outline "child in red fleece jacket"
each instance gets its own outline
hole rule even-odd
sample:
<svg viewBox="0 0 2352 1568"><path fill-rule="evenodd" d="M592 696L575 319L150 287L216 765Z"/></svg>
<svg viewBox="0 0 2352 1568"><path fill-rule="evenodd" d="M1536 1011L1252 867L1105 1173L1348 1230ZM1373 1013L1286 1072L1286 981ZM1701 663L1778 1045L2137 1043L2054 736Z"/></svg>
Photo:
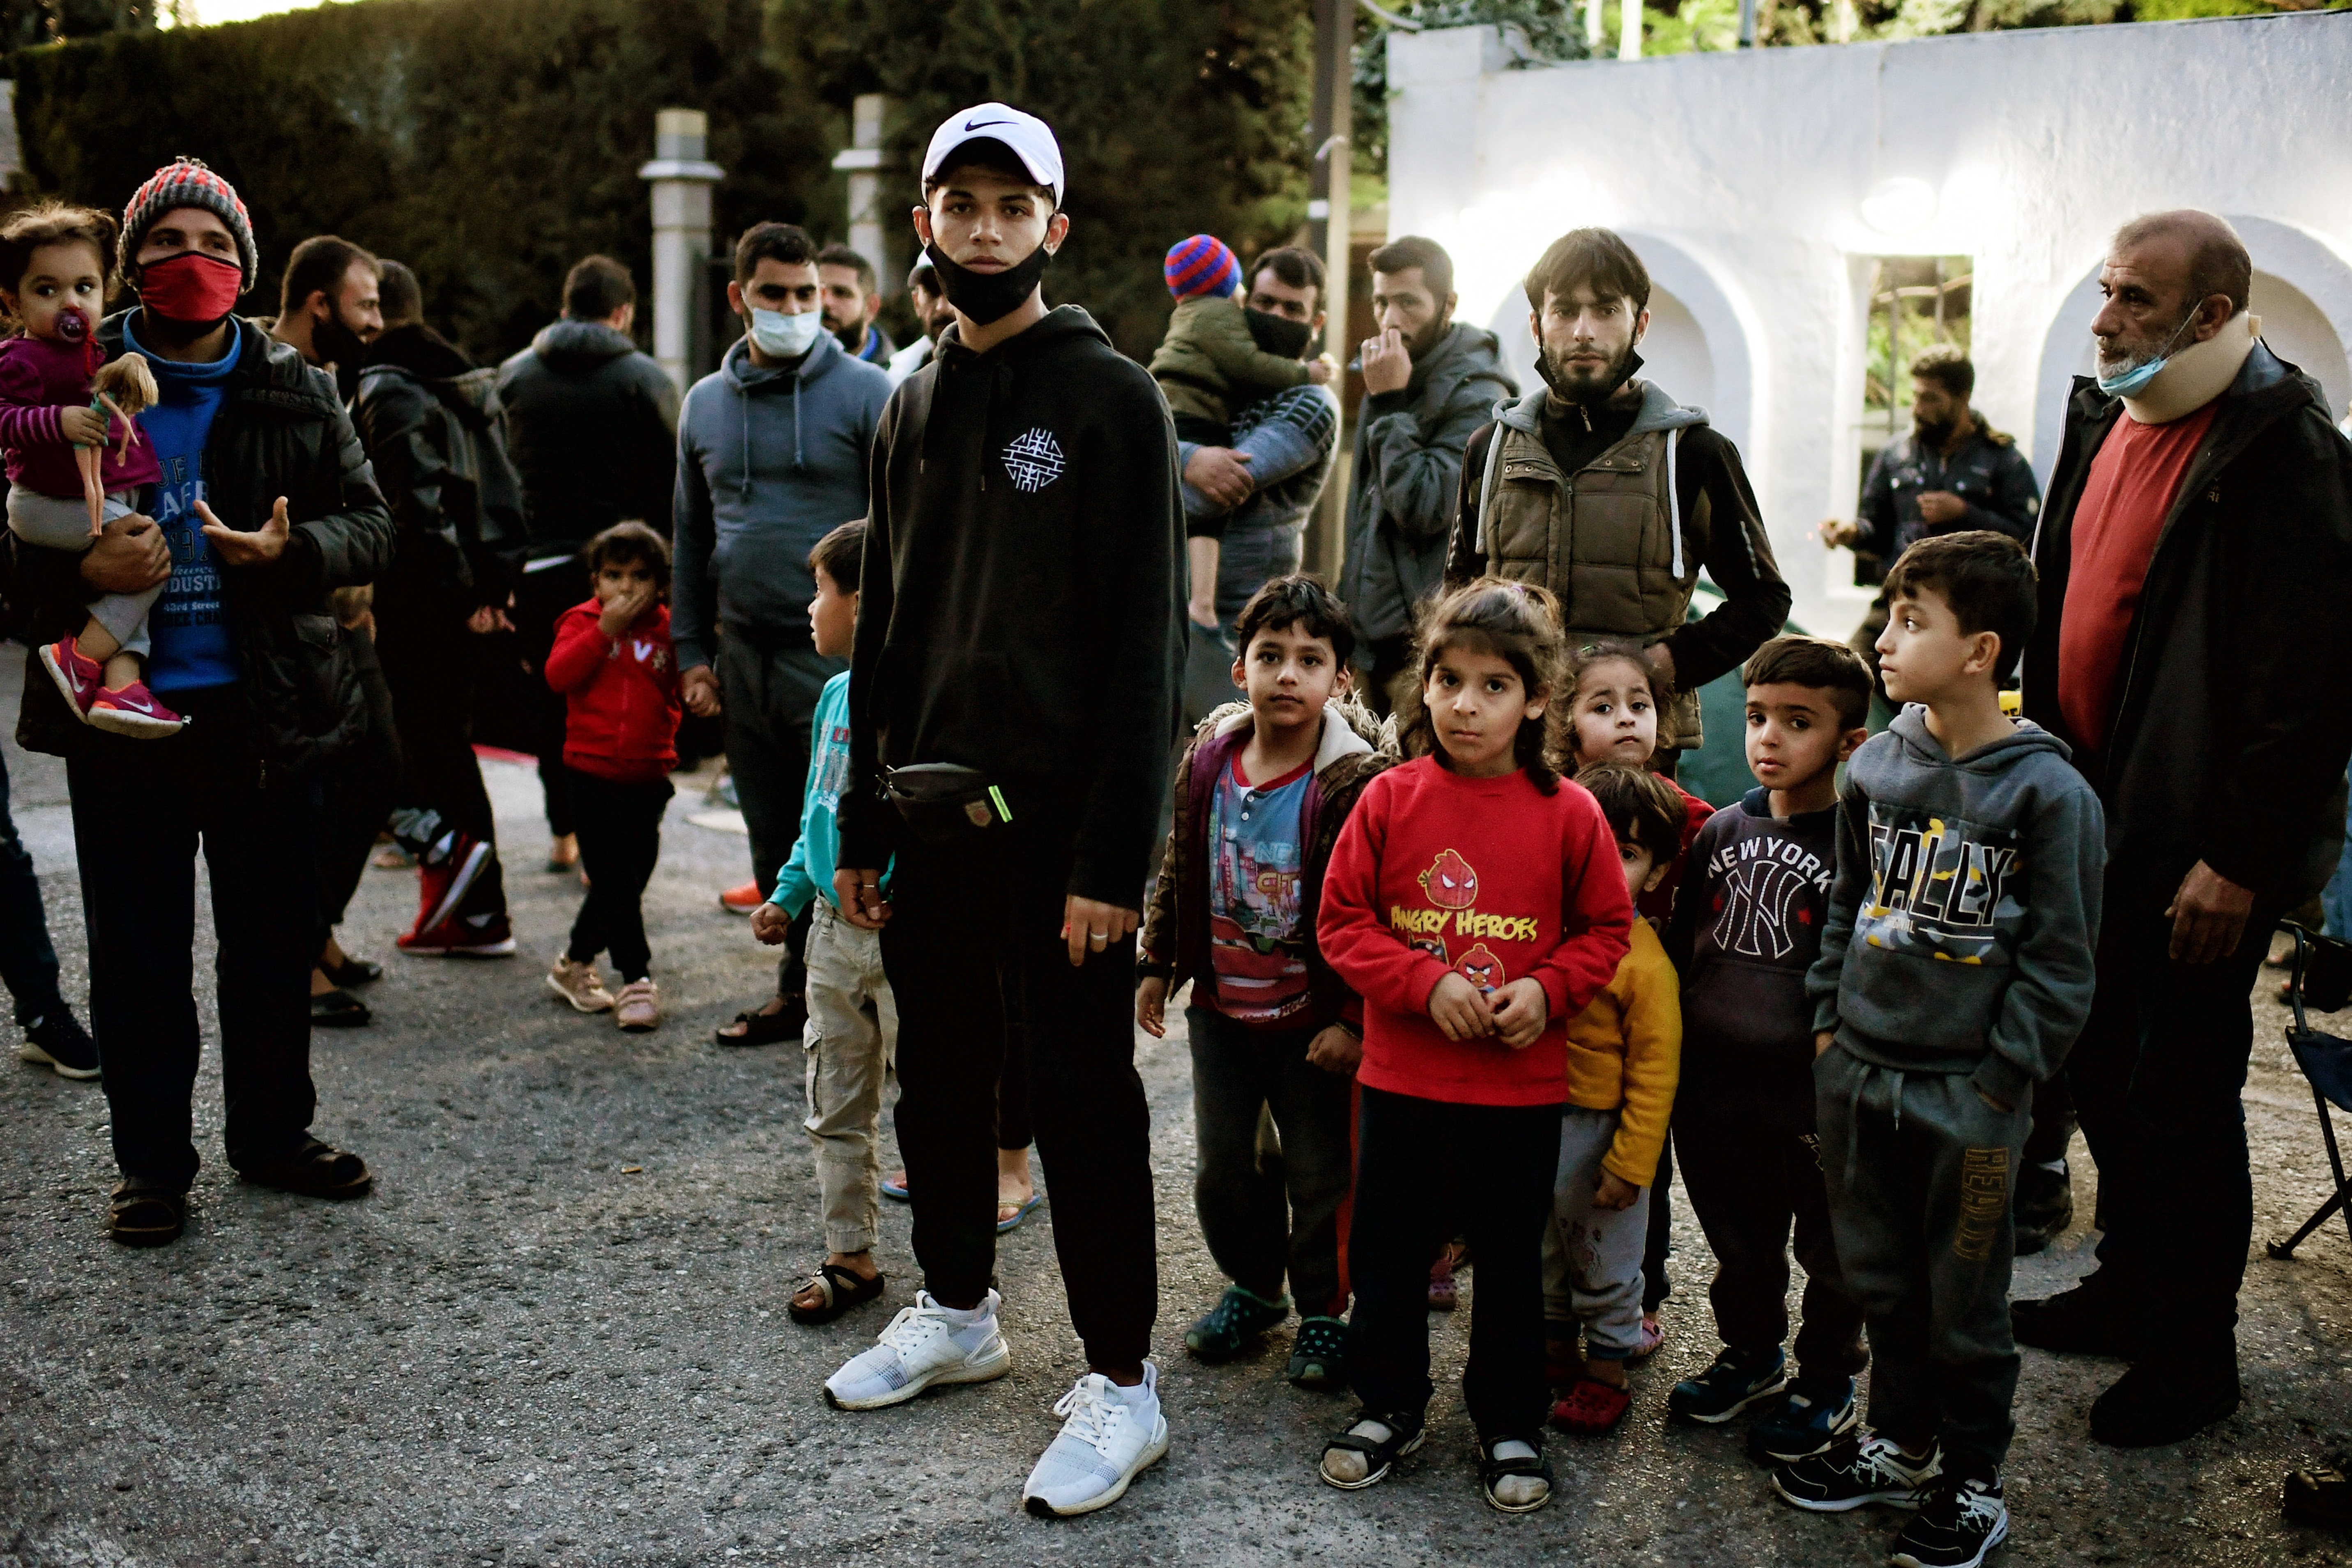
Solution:
<svg viewBox="0 0 2352 1568"><path fill-rule="evenodd" d="M639 903L658 858L660 823L673 791L667 774L676 763L675 738L683 708L666 602L671 576L667 543L645 523L628 521L598 533L584 548L596 596L562 613L544 670L550 686L568 699L563 763L569 773L583 866L591 884L563 953L558 956L545 984L582 1013L614 1011L622 1030L639 1033L658 1026L661 1012ZM625 984L617 997L605 990L593 961L607 950Z"/></svg>
<svg viewBox="0 0 2352 1568"><path fill-rule="evenodd" d="M1610 983L1626 952L1633 914L1612 832L1593 797L1555 770L1564 651L1556 601L1541 588L1483 578L1449 595L1430 612L1423 635L1423 710L1405 737L1414 759L1367 785L1331 856L1317 933L1326 962L1365 1002L1358 1180L1349 1261L1356 1295L1346 1354L1363 1412L1324 1448L1322 1477L1343 1489L1370 1485L1423 1440L1430 1395L1426 1286L1430 1253L1457 1209L1479 1268L1465 1400L1480 1436L1482 1489L1501 1511L1528 1512L1549 1501L1553 1475L1541 1452L1548 1405L1540 1258L1560 1148L1560 1109L1566 1098L1566 1026Z"/></svg>

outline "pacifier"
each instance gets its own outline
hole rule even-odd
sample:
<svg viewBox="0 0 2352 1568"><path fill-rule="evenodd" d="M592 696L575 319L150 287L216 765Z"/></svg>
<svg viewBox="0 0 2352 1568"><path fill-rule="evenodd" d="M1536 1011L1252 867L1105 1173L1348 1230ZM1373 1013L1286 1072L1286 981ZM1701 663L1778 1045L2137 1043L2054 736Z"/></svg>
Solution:
<svg viewBox="0 0 2352 1568"><path fill-rule="evenodd" d="M79 344L87 338L91 329L91 324L86 312L78 308L68 307L61 311L58 319L57 329L59 338L68 343Z"/></svg>

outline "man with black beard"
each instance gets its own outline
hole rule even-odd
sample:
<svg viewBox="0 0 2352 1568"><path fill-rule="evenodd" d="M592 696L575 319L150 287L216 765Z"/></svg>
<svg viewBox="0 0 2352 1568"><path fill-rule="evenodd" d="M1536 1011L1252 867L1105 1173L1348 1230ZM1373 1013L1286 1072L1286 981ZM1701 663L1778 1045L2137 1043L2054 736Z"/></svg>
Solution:
<svg viewBox="0 0 2352 1568"><path fill-rule="evenodd" d="M1446 573L1448 585L1488 573L1547 586L1562 602L1571 645L1594 636L1631 639L1643 646L1654 679L1674 693L1661 704L1657 742L1662 751L1702 744L1697 689L1738 666L1781 628L1790 604L1736 447L1693 409L1633 374L1643 363L1636 348L1649 323L1650 277L1637 255L1612 231L1586 227L1557 239L1525 279L1545 388L1511 404L1469 440ZM1696 624L1685 620L1701 571L1724 592L1725 601ZM1499 444L1503 461L1487 462Z"/></svg>
<svg viewBox="0 0 2352 1568"><path fill-rule="evenodd" d="M1825 543L1855 551L1857 585L1874 585L1902 552L1922 538L1959 531L2000 531L2030 545L2040 508L2040 492L2030 465L2011 437L1996 430L1969 403L1975 379L1971 363L1956 346L1946 344L1927 349L1911 362L1914 395L1912 432L1881 449L1864 483L1857 521L1825 521L1819 531ZM1887 625L1886 598L1882 592L1849 642L1876 676L1876 639Z"/></svg>
<svg viewBox="0 0 2352 1568"><path fill-rule="evenodd" d="M1418 702L1411 645L1416 613L1444 576L1447 536L1454 517L1465 446L1502 399L1517 395L1517 384L1501 363L1499 342L1492 332L1454 321L1453 259L1435 241L1410 235L1389 243L1370 256L1372 315L1379 335L1363 342L1360 362L1365 394L1357 419L1341 592L1356 620L1362 686L1373 705L1385 714L1394 701Z"/></svg>
<svg viewBox="0 0 2352 1568"><path fill-rule="evenodd" d="M271 330L273 337L296 348L310 363L331 370L347 404L352 396L367 343L382 331L379 267L375 258L361 247L330 234L306 239L291 252L282 280L280 313Z"/></svg>

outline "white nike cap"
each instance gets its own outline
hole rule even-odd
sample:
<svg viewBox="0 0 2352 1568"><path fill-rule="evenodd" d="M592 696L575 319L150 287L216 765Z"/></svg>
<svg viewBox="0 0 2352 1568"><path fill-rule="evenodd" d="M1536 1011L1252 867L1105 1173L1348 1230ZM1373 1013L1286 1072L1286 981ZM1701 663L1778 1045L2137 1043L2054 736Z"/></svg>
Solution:
<svg viewBox="0 0 2352 1568"><path fill-rule="evenodd" d="M1054 133L1042 120L1000 102L986 102L951 115L938 127L929 143L920 175L926 187L941 168L951 166L952 155L969 142L994 140L1010 148L1037 184L1052 190L1056 211L1062 207L1066 186L1062 154Z"/></svg>

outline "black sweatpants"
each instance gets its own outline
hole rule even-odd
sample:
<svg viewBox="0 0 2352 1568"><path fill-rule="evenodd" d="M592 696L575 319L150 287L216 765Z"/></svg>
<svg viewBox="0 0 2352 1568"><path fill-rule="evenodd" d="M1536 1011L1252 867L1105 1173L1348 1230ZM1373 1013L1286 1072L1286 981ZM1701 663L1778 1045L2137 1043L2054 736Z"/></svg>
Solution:
<svg viewBox="0 0 2352 1568"><path fill-rule="evenodd" d="M585 963L606 952L624 984L647 976L650 956L640 901L658 860L660 824L675 789L667 777L647 783L619 783L571 768L567 783L589 889L572 930L567 954L573 963Z"/></svg>
<svg viewBox="0 0 2352 1568"><path fill-rule="evenodd" d="M949 1305L971 1305L988 1290L995 1259L997 1119L992 1115L1003 1067L1008 1011L1026 1025L1030 1110L1045 1182L1054 1197L1054 1237L1074 1323L1091 1365L1118 1369L1145 1360L1157 1306L1155 1215L1147 1099L1133 1062L1134 939L1125 940L1072 967L1061 931L1074 849L1066 826L1019 821L945 847L909 842L898 850L881 947L899 1009L898 1134L912 1196L914 1251L929 1293Z"/></svg>
<svg viewBox="0 0 2352 1568"><path fill-rule="evenodd" d="M1550 1398L1546 1374L1541 1243L1553 1206L1561 1137L1561 1105L1500 1107L1447 1103L1383 1091L1362 1086L1349 1275L1355 1296L1349 1329L1348 1358L1353 1391L1371 1413L1424 1413L1435 1388L1430 1374L1427 1296L1431 1259L1458 1223L1475 1266L1469 1356L1463 1381L1465 1405L1483 1443L1517 1437L1540 1447Z"/></svg>
<svg viewBox="0 0 2352 1568"><path fill-rule="evenodd" d="M1685 1095L1674 1108L1684 1187L1717 1263L1710 1295L1720 1337L1735 1352L1762 1352L1781 1346L1788 1333L1789 1247L1793 1228L1796 1257L1807 1276L1794 1356L1801 1373L1815 1377L1853 1376L1865 1365L1863 1310L1844 1287L1831 1223L1827 1188L1810 1113L1748 1100L1734 1102L1695 1100Z"/></svg>

